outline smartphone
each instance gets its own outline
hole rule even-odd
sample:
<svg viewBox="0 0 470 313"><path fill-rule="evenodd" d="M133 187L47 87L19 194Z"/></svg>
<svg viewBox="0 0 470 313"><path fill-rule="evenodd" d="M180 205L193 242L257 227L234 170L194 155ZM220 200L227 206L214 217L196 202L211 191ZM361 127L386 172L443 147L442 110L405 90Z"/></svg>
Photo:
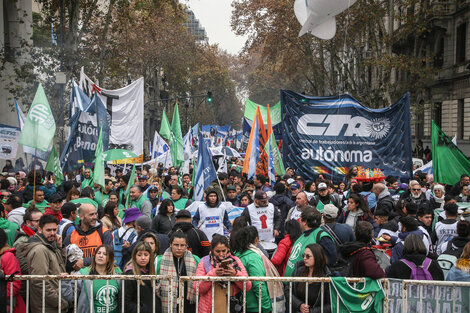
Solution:
<svg viewBox="0 0 470 313"><path fill-rule="evenodd" d="M226 260L222 260L221 263L220 262L222 268L227 269L229 264L230 264L230 260L228 259L224 259Z"/></svg>

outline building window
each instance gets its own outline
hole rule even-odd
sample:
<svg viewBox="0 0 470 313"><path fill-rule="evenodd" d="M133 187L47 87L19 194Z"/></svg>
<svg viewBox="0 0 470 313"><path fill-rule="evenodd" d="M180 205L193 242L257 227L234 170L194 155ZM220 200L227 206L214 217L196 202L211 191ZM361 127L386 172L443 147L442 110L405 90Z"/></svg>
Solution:
<svg viewBox="0 0 470 313"><path fill-rule="evenodd" d="M463 140L464 138L464 113L465 115L464 108L464 99L460 99L458 100L457 117L457 138Z"/></svg>
<svg viewBox="0 0 470 313"><path fill-rule="evenodd" d="M434 105L432 114L432 118L438 127L442 128L442 103L440 102L435 102Z"/></svg>
<svg viewBox="0 0 470 313"><path fill-rule="evenodd" d="M419 105L416 109L415 114L415 138L418 139L423 139L424 135L424 109L425 105L423 100L419 101Z"/></svg>
<svg viewBox="0 0 470 313"><path fill-rule="evenodd" d="M465 62L466 58L466 43L467 23L463 23L457 27L456 42L456 63L461 63Z"/></svg>
<svg viewBox="0 0 470 313"><path fill-rule="evenodd" d="M434 57L434 66L437 68L442 68L444 60L444 39L443 37L439 39L439 43L438 44L436 53Z"/></svg>

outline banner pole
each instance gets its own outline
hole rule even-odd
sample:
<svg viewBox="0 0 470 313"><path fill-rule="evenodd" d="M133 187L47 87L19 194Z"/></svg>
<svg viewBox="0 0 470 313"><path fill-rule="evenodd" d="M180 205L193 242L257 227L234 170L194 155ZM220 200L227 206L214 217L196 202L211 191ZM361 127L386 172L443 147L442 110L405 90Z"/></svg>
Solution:
<svg viewBox="0 0 470 313"><path fill-rule="evenodd" d="M217 170L216 173L216 178L222 194L222 196L224 200L225 203L226 201L226 199L224 191L221 185L220 180L219 181ZM212 151L211 153L210 149L208 149L211 157L211 163L212 161Z"/></svg>
<svg viewBox="0 0 470 313"><path fill-rule="evenodd" d="M35 204L35 195L36 187L35 189L36 183L36 169L37 153L37 148L35 148L34 160L33 167L33 201Z"/></svg>

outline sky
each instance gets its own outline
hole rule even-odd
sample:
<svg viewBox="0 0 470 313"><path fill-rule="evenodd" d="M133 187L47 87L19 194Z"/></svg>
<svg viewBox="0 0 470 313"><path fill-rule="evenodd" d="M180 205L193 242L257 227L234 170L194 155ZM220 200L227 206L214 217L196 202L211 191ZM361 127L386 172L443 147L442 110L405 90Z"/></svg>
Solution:
<svg viewBox="0 0 470 313"><path fill-rule="evenodd" d="M181 3L188 5L193 12L200 23L205 29L210 42L208 43L213 44L217 43L221 49L227 50L229 53L236 54L243 48L246 38L237 36L232 32L230 24L232 8L231 5L232 0L182 0Z"/></svg>

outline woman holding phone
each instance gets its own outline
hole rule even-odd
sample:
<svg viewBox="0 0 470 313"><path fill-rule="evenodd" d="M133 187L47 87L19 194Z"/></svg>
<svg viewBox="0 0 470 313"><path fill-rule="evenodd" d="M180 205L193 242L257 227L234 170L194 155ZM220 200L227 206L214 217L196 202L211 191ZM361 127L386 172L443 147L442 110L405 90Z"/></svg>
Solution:
<svg viewBox="0 0 470 313"><path fill-rule="evenodd" d="M216 234L212 239L211 246L211 250L209 255L202 258L199 263L195 276L248 276L245 268L240 259L230 253L229 243L227 238L224 236ZM208 281L201 281L199 282L194 282L194 289L197 290L197 285L199 285L199 293L200 297L199 304L199 313L210 313L212 309L212 283ZM243 291L243 282L234 282L231 286L232 291L230 296L234 296ZM217 283L214 289L222 289L226 295L227 282ZM246 291L251 290L251 282L246 282Z"/></svg>

